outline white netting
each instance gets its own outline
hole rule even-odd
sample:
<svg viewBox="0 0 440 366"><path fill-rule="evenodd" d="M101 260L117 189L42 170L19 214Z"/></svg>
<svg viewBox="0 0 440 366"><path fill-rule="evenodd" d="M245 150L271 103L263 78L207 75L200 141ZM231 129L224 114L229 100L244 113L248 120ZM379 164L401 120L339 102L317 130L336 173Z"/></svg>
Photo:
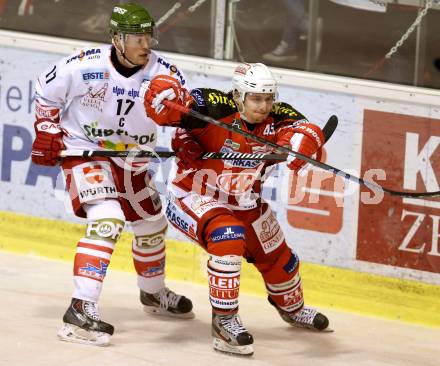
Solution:
<svg viewBox="0 0 440 366"><path fill-rule="evenodd" d="M428 0L425 4L424 8L420 10L416 19L415 20L408 29L403 35L390 50L385 56L386 59L390 59L394 53L396 53L399 47L401 47L411 34L416 28L422 20L425 15L426 15L428 10L433 6L433 0Z"/></svg>

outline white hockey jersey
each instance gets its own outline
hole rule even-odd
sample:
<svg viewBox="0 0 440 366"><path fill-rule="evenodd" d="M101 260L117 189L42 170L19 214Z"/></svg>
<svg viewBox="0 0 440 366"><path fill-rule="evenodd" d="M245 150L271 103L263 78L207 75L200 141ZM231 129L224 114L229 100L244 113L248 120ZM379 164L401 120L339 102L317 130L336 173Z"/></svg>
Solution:
<svg viewBox="0 0 440 366"><path fill-rule="evenodd" d="M186 87L186 80L184 74L174 65L152 50L148 64L130 77L123 77L114 67L110 58L111 52L111 45L94 48L85 49L78 53L64 58L56 64L50 66L40 75L36 87L37 116L44 117L48 110L59 109L60 113L61 127L66 134L63 139L67 149L86 150L127 150L137 147L142 149L155 147L157 139L157 126L153 120L146 116L140 91L141 83L146 80L150 80L157 75L162 74L170 75L178 79L181 84Z"/></svg>

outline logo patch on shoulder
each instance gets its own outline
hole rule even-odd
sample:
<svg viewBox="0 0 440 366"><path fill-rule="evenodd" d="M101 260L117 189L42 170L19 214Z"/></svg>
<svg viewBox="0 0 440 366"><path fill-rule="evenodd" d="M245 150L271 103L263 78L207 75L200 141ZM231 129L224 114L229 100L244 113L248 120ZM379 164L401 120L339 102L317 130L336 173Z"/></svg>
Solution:
<svg viewBox="0 0 440 366"><path fill-rule="evenodd" d="M205 107L206 105L202 92L200 89L194 89L191 91L191 95L196 103L199 107Z"/></svg>

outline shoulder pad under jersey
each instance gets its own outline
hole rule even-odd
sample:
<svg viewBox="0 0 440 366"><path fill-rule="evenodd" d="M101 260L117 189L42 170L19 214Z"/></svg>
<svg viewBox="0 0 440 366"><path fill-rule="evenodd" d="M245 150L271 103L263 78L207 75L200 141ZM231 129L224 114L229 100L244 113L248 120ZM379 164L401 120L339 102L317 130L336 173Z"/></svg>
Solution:
<svg viewBox="0 0 440 366"><path fill-rule="evenodd" d="M270 116L274 118L275 123L280 122L287 120L292 120L294 121L303 120L307 121L307 119L298 111L288 104L283 102L277 102L276 104L275 102L270 113Z"/></svg>
<svg viewBox="0 0 440 366"><path fill-rule="evenodd" d="M155 51L152 50L151 53L150 57L154 57L156 62L164 68L165 73L170 75L179 80L181 85L186 87L187 88L186 82L186 78L183 72L174 64L161 55Z"/></svg>
<svg viewBox="0 0 440 366"><path fill-rule="evenodd" d="M195 103L194 107L202 113L207 114L211 117L217 119L223 118L236 112L237 110L235 103L232 98L231 94L225 93L217 89L201 88L191 90L191 95L193 98Z"/></svg>

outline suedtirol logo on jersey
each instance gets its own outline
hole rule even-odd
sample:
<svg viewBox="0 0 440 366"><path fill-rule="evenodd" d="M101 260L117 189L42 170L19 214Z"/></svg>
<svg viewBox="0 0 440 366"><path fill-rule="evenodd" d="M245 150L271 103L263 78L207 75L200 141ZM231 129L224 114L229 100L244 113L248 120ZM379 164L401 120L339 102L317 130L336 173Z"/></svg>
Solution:
<svg viewBox="0 0 440 366"><path fill-rule="evenodd" d="M98 122L92 122L90 125L86 124L82 125L85 132L85 135L91 139L114 136L127 136L134 140L138 145L144 145L156 141L156 136L154 132L148 135L143 135L129 134L129 132L122 128L115 129L103 128L98 128ZM100 141L100 145L113 150L123 150L127 144L120 142L104 141ZM122 149L116 147L122 144Z"/></svg>

